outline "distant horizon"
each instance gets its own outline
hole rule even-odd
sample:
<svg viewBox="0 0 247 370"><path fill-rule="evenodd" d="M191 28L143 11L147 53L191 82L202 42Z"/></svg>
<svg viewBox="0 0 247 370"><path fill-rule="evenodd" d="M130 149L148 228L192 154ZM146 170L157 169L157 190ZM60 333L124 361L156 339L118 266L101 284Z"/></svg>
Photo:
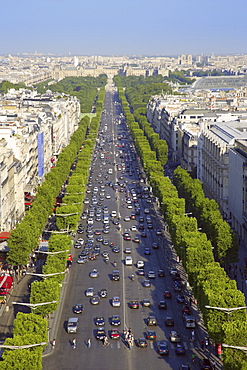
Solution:
<svg viewBox="0 0 247 370"><path fill-rule="evenodd" d="M1 0L1 15L0 30L1 38L0 51L1 55L24 53L33 54L37 51L42 54L61 55L65 56L69 54L85 56L97 55L108 56L112 55L131 56L135 55L170 56L185 54L202 55L234 55L247 53L246 37L247 33L247 24L246 20L247 0L190 0L176 0L169 2L162 0L126 0L122 2L110 0L95 0L91 2L84 0Z"/></svg>
<svg viewBox="0 0 247 370"><path fill-rule="evenodd" d="M38 52L38 51L27 53L28 52L8 53L1 54L1 50L0 52L0 57L6 56L8 57L9 55L14 56L44 56L65 57L89 57L93 56L112 57L131 57L135 58L146 57L170 57L168 58L176 57L176 58L182 55L203 56L213 56L211 55L218 56L240 56L247 55L247 52L237 53L226 53L228 52L221 53L217 53L213 52L209 53L188 53L166 54L78 54L70 52L66 54L44 53Z"/></svg>

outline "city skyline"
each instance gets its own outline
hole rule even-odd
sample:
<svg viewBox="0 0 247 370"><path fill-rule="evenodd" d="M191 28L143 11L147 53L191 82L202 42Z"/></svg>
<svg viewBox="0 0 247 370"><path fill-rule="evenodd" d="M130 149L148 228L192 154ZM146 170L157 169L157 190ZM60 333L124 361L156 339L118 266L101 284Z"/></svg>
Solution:
<svg viewBox="0 0 247 370"><path fill-rule="evenodd" d="M38 0L34 1L28 0L7 2L5 0L1 2L3 15L0 24L1 41L0 46L0 55L24 53L35 54L33 53L72 55L165 55L192 54L235 54L247 52L244 37L247 33L247 24L245 20L245 15L247 11L247 2L243 0L229 1L220 0L216 2L211 0L199 2L192 0L185 1L179 0L169 3L159 0L155 0L151 3L146 0L127 0L123 3L110 0L101 1L96 0L92 3L81 0Z"/></svg>

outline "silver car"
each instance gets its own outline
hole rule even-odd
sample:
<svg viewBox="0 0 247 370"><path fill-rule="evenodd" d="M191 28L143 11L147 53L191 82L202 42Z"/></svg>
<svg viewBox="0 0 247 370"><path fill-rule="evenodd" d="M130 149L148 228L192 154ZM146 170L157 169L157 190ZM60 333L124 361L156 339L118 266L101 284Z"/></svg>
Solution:
<svg viewBox="0 0 247 370"><path fill-rule="evenodd" d="M90 297L94 295L94 288L91 287L87 289L85 293L85 294L88 298L90 295Z"/></svg>

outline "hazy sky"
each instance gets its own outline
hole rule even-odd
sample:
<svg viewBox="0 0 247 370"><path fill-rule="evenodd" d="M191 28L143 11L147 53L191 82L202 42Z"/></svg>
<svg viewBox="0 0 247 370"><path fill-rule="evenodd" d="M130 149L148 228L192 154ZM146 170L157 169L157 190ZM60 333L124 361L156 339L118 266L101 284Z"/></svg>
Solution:
<svg viewBox="0 0 247 370"><path fill-rule="evenodd" d="M0 55L8 53L16 54L25 52L30 53L38 52L43 53L82 55L134 55L179 54L184 53L203 54L247 53L247 0L114 0L0 0Z"/></svg>

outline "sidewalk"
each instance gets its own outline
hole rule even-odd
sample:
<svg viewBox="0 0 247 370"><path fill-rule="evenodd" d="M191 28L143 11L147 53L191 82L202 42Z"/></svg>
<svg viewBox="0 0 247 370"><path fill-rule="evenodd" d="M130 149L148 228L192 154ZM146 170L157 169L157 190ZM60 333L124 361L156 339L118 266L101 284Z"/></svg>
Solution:
<svg viewBox="0 0 247 370"><path fill-rule="evenodd" d="M18 283L16 281L13 285L13 287L10 293L7 297L6 303L1 307L0 312L0 341L4 341L7 338L12 337L13 333L13 323L17 312L21 312L28 313L31 311L27 306L15 305L11 302L24 302L29 303L29 297L30 293L29 292L28 285L32 278L30 275L24 275Z"/></svg>
<svg viewBox="0 0 247 370"><path fill-rule="evenodd" d="M238 289L244 293L246 305L247 305L247 275L245 271L245 258L247 258L247 247L243 241L241 241L239 247L239 252L238 257L239 255L239 261L227 267L227 272L230 278L236 280Z"/></svg>

